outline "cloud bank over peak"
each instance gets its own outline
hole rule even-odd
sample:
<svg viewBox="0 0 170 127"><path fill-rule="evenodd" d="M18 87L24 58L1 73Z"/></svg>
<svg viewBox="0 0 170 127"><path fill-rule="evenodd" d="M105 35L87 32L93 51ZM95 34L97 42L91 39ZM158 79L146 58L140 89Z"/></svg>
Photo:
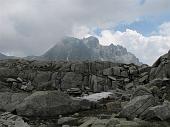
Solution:
<svg viewBox="0 0 170 127"><path fill-rule="evenodd" d="M161 14L170 10L170 0L0 0L0 51L7 54L19 56L34 55L41 55L56 43L64 36L69 35L77 35L77 31L79 31L79 38L82 34L84 38L87 32L89 35L94 34L92 29L98 28L103 29L102 33L100 40L112 40L105 37L110 37L116 43L120 43L124 40L125 36L130 37L129 40L133 39L131 38L139 39L138 35L146 41L148 38L142 35L137 32L128 30L124 32L119 32L105 31L108 29L112 29L118 24L123 21L130 23L135 21L141 17L149 16L153 17L161 15ZM161 36L168 36L163 33L165 26L160 26L160 30ZM122 37L122 39L119 38Z"/></svg>
<svg viewBox="0 0 170 127"><path fill-rule="evenodd" d="M170 36L161 36L163 35L151 36L147 37L135 31L127 29L125 32L113 32L106 30L102 31L102 36L100 37L98 37L100 41L100 43L104 45L107 44L113 43L114 44L118 44L127 47L128 51L132 52L143 62L148 64L152 64L158 57L159 56L167 52L170 48ZM105 42L109 42L110 43L105 43Z"/></svg>
<svg viewBox="0 0 170 127"><path fill-rule="evenodd" d="M74 35L77 37L82 37L82 36L86 37L91 35L97 37L102 45L111 45L109 44L121 45L127 48L128 50L129 51L133 53L144 63L146 63L152 65L155 60L160 56L163 54L167 53L170 48L170 26L170 22L168 22L161 24L159 27L158 34L155 35L145 36L138 32L134 30L129 29L125 29L127 30L123 32L117 31L107 30L102 30L99 36L94 33L83 33L82 35ZM88 28L82 27L81 28L81 32L84 29L88 29ZM89 31L91 30L87 30ZM85 30L84 31L85 32Z"/></svg>

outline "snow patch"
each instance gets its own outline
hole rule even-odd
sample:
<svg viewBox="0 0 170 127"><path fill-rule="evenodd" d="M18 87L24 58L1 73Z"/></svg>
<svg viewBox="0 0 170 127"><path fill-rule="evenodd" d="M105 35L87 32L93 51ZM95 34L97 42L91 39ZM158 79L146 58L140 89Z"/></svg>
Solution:
<svg viewBox="0 0 170 127"><path fill-rule="evenodd" d="M102 93L97 93L86 96L80 97L77 98L82 99L83 99L94 102L100 101L102 99L110 97L114 94L110 92L100 92Z"/></svg>

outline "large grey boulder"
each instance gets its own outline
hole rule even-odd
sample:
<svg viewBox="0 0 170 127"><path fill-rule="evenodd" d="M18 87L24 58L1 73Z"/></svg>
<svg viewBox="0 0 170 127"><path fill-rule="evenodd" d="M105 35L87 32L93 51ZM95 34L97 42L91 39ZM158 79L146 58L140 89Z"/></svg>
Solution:
<svg viewBox="0 0 170 127"><path fill-rule="evenodd" d="M147 110L148 111L144 113L141 117L142 119L149 120L156 118L159 118L161 120L166 120L170 119L170 102L166 101L161 105L159 105L152 107L151 107Z"/></svg>
<svg viewBox="0 0 170 127"><path fill-rule="evenodd" d="M0 110L2 110L6 111L11 112L15 110L17 105L19 105L24 99L25 98L30 95L26 93L17 93L5 92L1 92L0 95L0 101L1 99L0 104Z"/></svg>
<svg viewBox="0 0 170 127"><path fill-rule="evenodd" d="M149 75L146 75L142 76L139 80L140 85L141 84L145 84L148 83L149 79Z"/></svg>
<svg viewBox="0 0 170 127"><path fill-rule="evenodd" d="M0 76L1 78L0 79L4 77L15 77L18 73L17 69L15 68L1 67L0 68Z"/></svg>
<svg viewBox="0 0 170 127"><path fill-rule="evenodd" d="M0 81L0 92L11 92L12 90L7 86L10 84L3 82Z"/></svg>
<svg viewBox="0 0 170 127"><path fill-rule="evenodd" d="M16 110L17 114L24 116L28 116L43 117L57 116L63 114L73 113L78 111L80 108L79 103L80 102L72 99L67 95L61 92L57 91L38 91L36 92L24 99L24 100L21 104L17 106Z"/></svg>
<svg viewBox="0 0 170 127"><path fill-rule="evenodd" d="M36 84L41 84L39 83L50 81L51 79L50 80L52 73L53 72L47 71L48 72L44 71L38 71L36 74L36 75L33 82Z"/></svg>
<svg viewBox="0 0 170 127"><path fill-rule="evenodd" d="M120 123L119 119L115 118L105 119L99 119L95 117L90 117L86 118L86 119L83 124L82 124L78 127L116 127L117 124L121 124Z"/></svg>
<svg viewBox="0 0 170 127"><path fill-rule="evenodd" d="M9 112L4 112L6 113L2 113L0 116L0 127L30 127L22 118L22 117L12 114Z"/></svg>
<svg viewBox="0 0 170 127"><path fill-rule="evenodd" d="M128 101L127 105L125 105L120 113L120 117L122 117L130 119L134 119L135 117L139 117L143 113L149 108L154 106L157 105L158 100L153 96L151 95L144 95L142 96L138 96L134 98L129 102Z"/></svg>
<svg viewBox="0 0 170 127"><path fill-rule="evenodd" d="M89 86L92 91L93 89L93 92L97 92L106 91L108 90L107 86L105 85L106 81L106 79L101 76L91 75L89 81L90 79L89 84Z"/></svg>
<svg viewBox="0 0 170 127"><path fill-rule="evenodd" d="M80 89L82 84L83 79L82 75L77 73L71 72L67 72L64 76L62 80L61 86L63 90L64 88L64 90L67 89L79 87Z"/></svg>
<svg viewBox="0 0 170 127"><path fill-rule="evenodd" d="M121 70L124 68L120 67L113 67L113 75L116 76L121 76Z"/></svg>
<svg viewBox="0 0 170 127"><path fill-rule="evenodd" d="M106 104L106 108L107 110L108 111L112 112L117 113L121 111L121 102L120 101L116 101L114 102L109 102Z"/></svg>
<svg viewBox="0 0 170 127"><path fill-rule="evenodd" d="M156 121L150 122L152 121L146 121L138 119L133 119L135 120L131 121L124 119L120 119L112 117L109 119L100 119L93 117L95 118L90 118L78 127L168 127L170 126L168 122L162 121Z"/></svg>
<svg viewBox="0 0 170 127"><path fill-rule="evenodd" d="M104 75L108 76L113 74L113 69L112 68L108 68L103 70L103 75Z"/></svg>
<svg viewBox="0 0 170 127"><path fill-rule="evenodd" d="M170 88L169 83L170 85L170 79L168 78L159 79L161 78L157 79L155 79L151 81L150 80L150 84L149 82L146 86L151 89L155 87L157 87L158 91L160 96L165 97L163 98L169 101L170 101Z"/></svg>
<svg viewBox="0 0 170 127"><path fill-rule="evenodd" d="M149 91L146 87L142 86L138 86L140 87L137 87L135 91L133 92L132 96L131 100L132 99L138 96L149 95L151 95L152 94L150 90Z"/></svg>
<svg viewBox="0 0 170 127"><path fill-rule="evenodd" d="M150 81L147 85L149 87L156 86L160 88L161 87L165 84L165 81L163 79L157 78L155 79Z"/></svg>
<svg viewBox="0 0 170 127"><path fill-rule="evenodd" d="M144 64L140 66L139 69L139 74L146 72L150 73L149 72L151 71L151 67L145 64Z"/></svg>
<svg viewBox="0 0 170 127"><path fill-rule="evenodd" d="M85 123L83 123L78 127L87 127L92 126L93 123L97 120L99 119L95 117L90 117L88 118L83 122Z"/></svg>
<svg viewBox="0 0 170 127"><path fill-rule="evenodd" d="M167 77L165 78L170 78L170 50L168 53L160 57L152 66L152 68L150 74L150 80L152 80L156 78L163 78Z"/></svg>
<svg viewBox="0 0 170 127"><path fill-rule="evenodd" d="M34 70L28 69L30 70L25 70L21 71L18 73L18 77L22 77L20 78L25 79L33 81L36 77L38 73Z"/></svg>
<svg viewBox="0 0 170 127"><path fill-rule="evenodd" d="M60 89L59 88L58 82L57 82L54 80L49 80L51 81L43 82L36 87L38 88L35 88L39 91L50 90Z"/></svg>
<svg viewBox="0 0 170 127"><path fill-rule="evenodd" d="M58 124L60 125L67 124L73 122L78 121L78 119L73 117L63 117L59 119L58 120Z"/></svg>

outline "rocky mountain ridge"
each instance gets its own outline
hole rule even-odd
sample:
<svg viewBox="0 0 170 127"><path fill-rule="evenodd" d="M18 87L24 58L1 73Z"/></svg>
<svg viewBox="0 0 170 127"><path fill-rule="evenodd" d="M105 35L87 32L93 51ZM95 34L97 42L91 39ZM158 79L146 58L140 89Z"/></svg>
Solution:
<svg viewBox="0 0 170 127"><path fill-rule="evenodd" d="M88 60L93 61L97 60L102 61L109 61L117 63L128 63L126 64L133 63L139 65L141 64L137 58L131 53L126 50L127 49L119 45L116 46L112 44L108 46L103 46L99 44L99 40L95 37L92 36L87 38L81 39L79 39L71 37L65 37L62 41L61 39L61 43L57 43L55 46L50 49L44 54L42 55L40 59L55 60L66 60L70 61L75 60Z"/></svg>
<svg viewBox="0 0 170 127"><path fill-rule="evenodd" d="M6 59L7 57L7 56L1 53L0 54L0 59Z"/></svg>
<svg viewBox="0 0 170 127"><path fill-rule="evenodd" d="M133 63L137 65L141 65L142 64L139 60L135 55L127 51L127 49L119 45L116 46L112 44L108 46L103 46L99 44L99 40L96 38L91 36L91 37L86 38L82 39L79 39L71 37L66 37L59 42L47 51L47 52L40 56L30 56L24 57L24 59L31 60L43 60L50 61L48 60L57 61L62 61L60 60L69 61L86 61L84 60L95 61L97 60L102 61L108 61L116 63L124 63L128 64ZM15 59L18 57L11 56L7 56L1 53L0 55L0 59Z"/></svg>
<svg viewBox="0 0 170 127"><path fill-rule="evenodd" d="M2 53L0 53L0 60L11 59L18 59L20 57L10 56L5 55Z"/></svg>

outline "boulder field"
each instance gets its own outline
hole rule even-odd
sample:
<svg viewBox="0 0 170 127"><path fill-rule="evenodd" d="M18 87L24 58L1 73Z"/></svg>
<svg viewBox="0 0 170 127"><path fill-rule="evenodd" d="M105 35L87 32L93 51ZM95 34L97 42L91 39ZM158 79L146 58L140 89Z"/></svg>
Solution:
<svg viewBox="0 0 170 127"><path fill-rule="evenodd" d="M16 126L37 127L63 126L98 127L153 127L169 127L170 111L170 51L168 53L162 56L151 66L145 64L138 66L134 64L127 64L115 63L104 61L42 61L18 59L0 60L0 125L5 126Z"/></svg>

